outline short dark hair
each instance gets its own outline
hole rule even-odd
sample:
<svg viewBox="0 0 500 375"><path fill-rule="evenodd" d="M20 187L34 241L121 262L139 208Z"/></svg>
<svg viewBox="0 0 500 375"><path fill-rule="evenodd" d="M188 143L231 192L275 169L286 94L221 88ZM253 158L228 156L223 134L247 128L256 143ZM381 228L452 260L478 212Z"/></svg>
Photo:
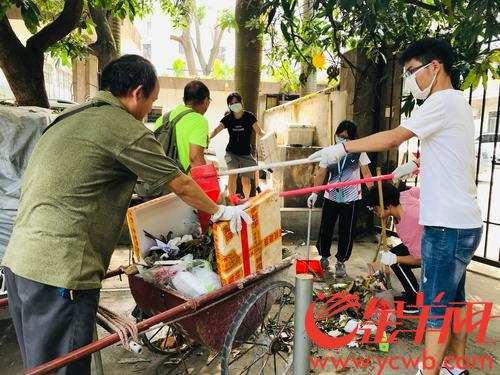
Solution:
<svg viewBox="0 0 500 375"><path fill-rule="evenodd" d="M230 104L233 98L236 98L240 104L241 102L242 104L242 99L241 95L237 92L232 92L234 93L229 94L227 98L227 105L231 105Z"/></svg>
<svg viewBox="0 0 500 375"><path fill-rule="evenodd" d="M109 63L103 70L101 78L101 89L109 91L116 97L124 97L131 91L142 85L146 97L150 96L156 85L158 80L155 69L151 62L144 58L138 55L123 55Z"/></svg>
<svg viewBox="0 0 500 375"><path fill-rule="evenodd" d="M347 120L345 120L340 122L335 132L335 135L337 135L345 131L346 131L350 140L353 140L357 138L357 127L354 122Z"/></svg>
<svg viewBox="0 0 500 375"><path fill-rule="evenodd" d="M210 92L208 88L204 83L199 80L193 80L186 84L184 88L184 93L183 100L185 104L198 104L202 102L205 98L210 98Z"/></svg>
<svg viewBox="0 0 500 375"><path fill-rule="evenodd" d="M389 206L398 206L400 203L400 193L398 189L393 184L386 182L382 182L382 190L385 209ZM375 185L370 189L365 197L365 202L366 206L371 207L375 207L380 206L379 195L377 186Z"/></svg>
<svg viewBox="0 0 500 375"><path fill-rule="evenodd" d="M402 65L413 59L417 59L424 64L428 64L433 60L437 60L442 63L446 72L450 75L453 62L453 54L451 46L448 40L433 38L425 38L413 43L406 48L398 60Z"/></svg>

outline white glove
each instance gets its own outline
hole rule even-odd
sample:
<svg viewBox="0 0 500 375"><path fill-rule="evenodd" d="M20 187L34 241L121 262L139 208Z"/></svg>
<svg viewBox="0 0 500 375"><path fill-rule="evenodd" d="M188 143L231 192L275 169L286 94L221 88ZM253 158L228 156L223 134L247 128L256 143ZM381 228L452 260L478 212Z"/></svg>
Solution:
<svg viewBox="0 0 500 375"><path fill-rule="evenodd" d="M345 144L339 143L334 145L324 148L312 154L307 158L311 160L320 159L319 167L325 168L329 165L339 162L343 157L347 154L343 145Z"/></svg>
<svg viewBox="0 0 500 375"><path fill-rule="evenodd" d="M381 256L381 262L385 265L390 266L396 263L397 263L397 256L393 253L389 251L385 252L386 251L382 251L380 252Z"/></svg>
<svg viewBox="0 0 500 375"><path fill-rule="evenodd" d="M313 192L308 198L307 201L307 205L309 208L313 208L316 202L318 195L318 194Z"/></svg>
<svg viewBox="0 0 500 375"><path fill-rule="evenodd" d="M219 209L216 213L211 216L211 222L224 221L229 221L230 229L232 233L240 232L242 228L242 219L248 224L252 224L252 218L243 210L248 207L248 205L230 206L218 205Z"/></svg>
<svg viewBox="0 0 500 375"><path fill-rule="evenodd" d="M415 161L410 161L410 162L403 164L396 168L393 172L395 175L394 179L397 180L406 179L410 177L419 167Z"/></svg>

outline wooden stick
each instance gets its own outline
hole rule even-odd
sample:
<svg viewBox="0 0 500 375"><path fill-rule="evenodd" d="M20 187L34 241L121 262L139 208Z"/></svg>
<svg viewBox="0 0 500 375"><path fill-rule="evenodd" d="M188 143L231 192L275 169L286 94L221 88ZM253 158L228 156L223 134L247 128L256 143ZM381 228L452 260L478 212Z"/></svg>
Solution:
<svg viewBox="0 0 500 375"><path fill-rule="evenodd" d="M382 181L378 179L377 184L379 196L379 201L381 216L380 214L381 222L381 241L383 245L383 251L386 252L388 251L387 243L386 230L386 219L384 213L385 207L383 198ZM385 265L385 271L387 284L387 288L391 290L390 273L390 267L387 265ZM377 176L381 176L381 167L376 167Z"/></svg>

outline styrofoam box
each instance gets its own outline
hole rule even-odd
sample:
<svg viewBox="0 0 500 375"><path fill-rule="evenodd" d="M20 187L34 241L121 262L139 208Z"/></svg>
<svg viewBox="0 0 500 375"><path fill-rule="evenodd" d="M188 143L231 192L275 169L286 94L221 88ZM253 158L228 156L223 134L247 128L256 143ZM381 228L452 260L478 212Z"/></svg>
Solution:
<svg viewBox="0 0 500 375"><path fill-rule="evenodd" d="M127 220L131 237L134 252L135 260L138 261L142 258L145 251L155 244L153 240L149 238L144 234L144 230L158 238L161 234L167 235L169 231L173 232L174 237L181 236L185 234L191 234L194 226L199 224L198 216L195 209L186 204L176 195L172 193L171 194L157 198L133 207L130 207L127 212Z"/></svg>
<svg viewBox="0 0 500 375"><path fill-rule="evenodd" d="M315 130L315 126L310 124L300 123L290 123L288 127L284 134L284 141L286 145L293 145L312 146L313 142L313 138Z"/></svg>
<svg viewBox="0 0 500 375"><path fill-rule="evenodd" d="M266 164L274 163L280 161L279 156L278 150L277 135L274 131L268 133L260 139L261 151L264 160Z"/></svg>

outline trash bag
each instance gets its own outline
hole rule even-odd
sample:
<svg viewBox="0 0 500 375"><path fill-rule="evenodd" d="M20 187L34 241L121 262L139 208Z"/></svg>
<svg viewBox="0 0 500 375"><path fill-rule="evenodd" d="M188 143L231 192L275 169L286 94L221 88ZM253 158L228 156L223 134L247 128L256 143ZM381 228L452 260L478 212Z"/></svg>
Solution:
<svg viewBox="0 0 500 375"><path fill-rule="evenodd" d="M208 269L204 268L193 268L192 272L195 276L209 292L211 292L222 287L222 285L219 276L214 272Z"/></svg>
<svg viewBox="0 0 500 375"><path fill-rule="evenodd" d="M207 293L209 292L206 287L202 284L201 280L192 273L188 271L179 271L172 279L172 284L175 289L187 296L195 298Z"/></svg>
<svg viewBox="0 0 500 375"><path fill-rule="evenodd" d="M171 282L173 277L178 273L178 269L174 266L156 266L151 268L145 269L141 273L141 275L145 281L156 286L163 287L168 286Z"/></svg>

